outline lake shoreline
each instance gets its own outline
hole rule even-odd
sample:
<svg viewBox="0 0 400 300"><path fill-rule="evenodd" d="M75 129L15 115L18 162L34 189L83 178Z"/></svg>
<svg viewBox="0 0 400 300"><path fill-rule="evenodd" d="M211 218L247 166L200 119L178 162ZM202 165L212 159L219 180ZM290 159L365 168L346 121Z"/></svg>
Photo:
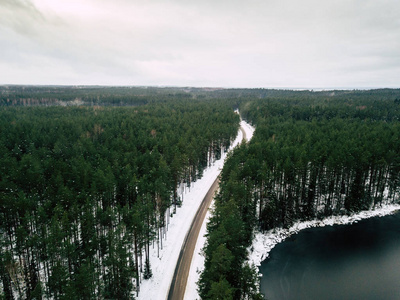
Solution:
<svg viewBox="0 0 400 300"><path fill-rule="evenodd" d="M355 223L361 220L376 217L381 217L393 214L400 210L400 204L395 203L393 204L384 204L380 207L373 209L347 215L337 216L331 216L320 220L316 220L297 222L288 229L280 228L275 228L265 232L256 232L252 244L248 249L248 260L249 264L259 267L264 260L268 258L271 250L278 244L282 242L291 236L298 233L303 229L337 225L347 225Z"/></svg>

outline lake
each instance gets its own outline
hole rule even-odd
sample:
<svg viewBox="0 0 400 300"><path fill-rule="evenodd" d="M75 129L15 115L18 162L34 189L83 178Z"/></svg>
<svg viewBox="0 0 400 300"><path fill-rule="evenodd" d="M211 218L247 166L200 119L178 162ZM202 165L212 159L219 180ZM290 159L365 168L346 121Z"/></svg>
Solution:
<svg viewBox="0 0 400 300"><path fill-rule="evenodd" d="M263 275L261 279L261 290L268 300L336 299L361 299L365 300L374 299L400 299L400 212L389 216L366 219L350 225L338 225L306 229L292 236L274 248L270 253L270 257L261 264L260 271Z"/></svg>

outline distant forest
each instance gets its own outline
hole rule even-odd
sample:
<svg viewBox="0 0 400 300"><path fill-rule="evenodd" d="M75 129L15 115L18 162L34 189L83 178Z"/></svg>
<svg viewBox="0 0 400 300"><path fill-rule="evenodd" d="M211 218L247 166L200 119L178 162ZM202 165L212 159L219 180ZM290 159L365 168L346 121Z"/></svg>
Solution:
<svg viewBox="0 0 400 300"><path fill-rule="evenodd" d="M214 99L218 100L222 99L229 100L229 104L238 107L240 103L244 103L257 99L287 99L293 99L299 101L312 99L317 101L333 99L345 101L352 100L361 101L365 99L378 100L383 99L400 101L400 94L399 89L353 90L337 90L321 91L303 90L299 91L271 89L237 89L178 87L117 87L95 86L32 86L4 85L0 87L0 106L70 106L77 105L94 106L98 105L103 106L136 106L154 103L166 102L170 100L185 99Z"/></svg>
<svg viewBox="0 0 400 300"><path fill-rule="evenodd" d="M141 280L152 277L152 271L148 255L150 245L161 248L169 220L181 203L180 190L202 176L203 170L224 152L235 137L239 127L239 116L232 111L238 107L242 117L257 128L250 144L243 143L228 156L221 175L220 191L216 198L214 211L208 227L208 239L204 249L206 266L198 284L201 299L261 299L257 286L257 271L245 263L254 230L265 230L281 226L287 227L296 221L347 213L399 201L400 159L400 90L388 89L358 91L292 91L288 90L77 86L0 86L0 299L133 299L140 289Z"/></svg>

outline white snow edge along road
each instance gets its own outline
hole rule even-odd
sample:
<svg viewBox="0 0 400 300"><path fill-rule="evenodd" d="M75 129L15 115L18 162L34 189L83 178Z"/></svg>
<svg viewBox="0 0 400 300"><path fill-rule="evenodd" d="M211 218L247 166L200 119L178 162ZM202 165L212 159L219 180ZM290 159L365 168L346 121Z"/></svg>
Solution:
<svg viewBox="0 0 400 300"><path fill-rule="evenodd" d="M207 168L204 172L202 178L193 183L190 188L186 188L179 196L183 199L182 206L177 209L176 213L170 220L166 237L163 241L163 249L161 249L157 258L157 246L155 243L150 249L150 264L153 274L152 278L142 281L140 285L140 291L137 299L143 300L154 299L166 299L182 245L194 217L203 199L211 186L220 173L222 169L227 153L223 153L220 159L214 162L211 167ZM200 253L205 243L206 223L209 217L209 211L200 231L192 261L185 294L185 299L199 299L197 291L197 282L199 277L199 273L204 267L204 258ZM247 140L250 140L254 132L254 128L244 121L240 121L240 125L245 131ZM236 138L229 149L229 152L238 145L242 140L243 136L240 129Z"/></svg>

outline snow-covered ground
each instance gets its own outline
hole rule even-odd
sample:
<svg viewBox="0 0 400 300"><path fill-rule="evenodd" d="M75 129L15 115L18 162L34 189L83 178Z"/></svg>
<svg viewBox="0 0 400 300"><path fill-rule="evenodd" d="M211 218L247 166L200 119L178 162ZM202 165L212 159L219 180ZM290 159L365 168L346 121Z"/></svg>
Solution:
<svg viewBox="0 0 400 300"><path fill-rule="evenodd" d="M279 228L273 229L264 233L257 232L249 251L249 263L259 267L262 261L269 257L269 253L276 245L292 235L297 234L300 230L313 227L319 227L343 224L350 224L358 222L360 220L373 217L388 215L400 210L400 204L385 204L380 207L373 210L358 212L360 213L355 213L349 216L332 216L322 220L315 220L304 222L298 222L288 229Z"/></svg>
<svg viewBox="0 0 400 300"><path fill-rule="evenodd" d="M254 134L255 128L245 121L242 120L240 123L241 128L242 127L246 134L246 137L247 141L250 141L252 138Z"/></svg>
<svg viewBox="0 0 400 300"><path fill-rule="evenodd" d="M142 280L139 294L137 298L142 300L157 299L166 299L182 245L194 217L202 201L212 184L218 176L223 166L226 155L225 152L220 160L216 161L212 166L204 171L203 177L192 184L190 189L186 189L183 193L183 202L181 207L177 209L176 213L170 220L168 227L167 237L163 241L163 247L157 258L157 245L150 249L150 264L152 269L153 277L148 280ZM198 270L202 270L204 263L204 257L200 255L200 250L203 246L205 241L204 233L206 232L205 221L200 232L192 262L191 268L185 295L185 299L198 299L196 283L199 275ZM252 137L254 130L250 125L241 120L241 125L244 129L248 140ZM231 150L241 142L243 136L239 129L238 135L229 150ZM207 220L210 214L207 213Z"/></svg>

